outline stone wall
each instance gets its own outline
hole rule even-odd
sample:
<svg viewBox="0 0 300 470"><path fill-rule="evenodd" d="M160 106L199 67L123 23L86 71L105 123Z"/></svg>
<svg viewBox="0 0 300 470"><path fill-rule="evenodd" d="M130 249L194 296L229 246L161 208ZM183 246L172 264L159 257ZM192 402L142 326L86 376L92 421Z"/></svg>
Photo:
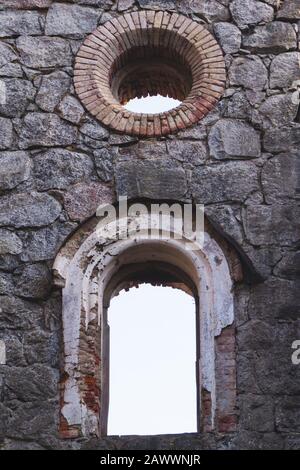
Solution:
<svg viewBox="0 0 300 470"><path fill-rule="evenodd" d="M292 341L300 339L299 306L299 204L299 163L300 119L298 111L299 43L300 10L298 0L219 0L138 0L83 0L60 2L49 0L2 0L0 7L0 338L6 344L6 365L0 365L0 446L5 449L76 448L250 448L292 449L300 447L300 367L291 363ZM58 385L61 362L61 292L53 285L51 268L59 247L79 225L93 215L99 203L113 201L119 195L137 198L187 200L205 204L207 216L218 231L236 247L245 263L246 281L236 286L237 381L239 420L237 433L128 438L107 438L101 441L61 440L58 434L59 407ZM108 131L86 112L75 95L72 80L74 58L84 38L99 24L122 13L140 9L158 9L179 12L206 26L214 34L224 51L227 70L227 86L222 100L200 123L175 135L153 140L119 135Z"/></svg>

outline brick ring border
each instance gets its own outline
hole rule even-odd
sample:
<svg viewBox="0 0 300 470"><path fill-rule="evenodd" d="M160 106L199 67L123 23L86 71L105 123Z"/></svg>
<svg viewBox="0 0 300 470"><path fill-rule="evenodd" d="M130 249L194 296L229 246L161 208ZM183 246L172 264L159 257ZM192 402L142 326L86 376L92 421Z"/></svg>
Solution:
<svg viewBox="0 0 300 470"><path fill-rule="evenodd" d="M225 64L221 48L211 33L202 25L182 15L159 11L144 11L129 13L108 21L99 27L85 39L76 56L74 71L74 84L77 95L87 110L105 126L119 133L143 137L157 137L174 133L191 126L207 115L214 107L224 92L226 80ZM113 66L132 49L137 48L161 47L179 55L190 68L192 79L192 86L188 95L179 106L167 112L158 114L144 114L127 111L113 94L111 88Z"/></svg>

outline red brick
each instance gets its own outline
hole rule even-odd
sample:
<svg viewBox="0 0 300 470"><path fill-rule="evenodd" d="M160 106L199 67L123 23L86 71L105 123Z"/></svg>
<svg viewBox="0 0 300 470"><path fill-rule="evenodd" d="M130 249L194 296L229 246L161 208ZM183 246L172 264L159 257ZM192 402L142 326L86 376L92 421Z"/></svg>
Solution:
<svg viewBox="0 0 300 470"><path fill-rule="evenodd" d="M108 127L121 133L151 137L173 133L190 126L205 116L219 100L224 90L226 77L224 60L221 49L211 33L202 25L182 15L167 12L146 10L141 12L136 11L115 18L100 26L86 38L78 52L75 63L74 80L76 93L89 112ZM150 57L158 57L160 48L162 52L169 51L169 58L177 63L187 63L191 71L192 89L188 95L187 82L181 70L170 72L161 59L161 71L158 76L145 68L145 72L134 69L131 75L127 74L126 80L117 84L120 104L112 98L111 81L115 74L132 61L142 59L148 64ZM147 96L149 92L152 95L159 94L171 96L182 101L182 105L175 110L154 116L127 112L120 105L135 97Z"/></svg>

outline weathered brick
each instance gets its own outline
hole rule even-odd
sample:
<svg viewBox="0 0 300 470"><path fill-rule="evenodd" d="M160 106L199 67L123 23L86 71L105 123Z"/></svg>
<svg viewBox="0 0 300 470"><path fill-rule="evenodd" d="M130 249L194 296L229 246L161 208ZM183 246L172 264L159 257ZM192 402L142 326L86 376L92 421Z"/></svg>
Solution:
<svg viewBox="0 0 300 470"><path fill-rule="evenodd" d="M142 12L128 13L103 24L86 39L78 52L75 64L75 89L80 99L89 111L107 126L119 132L133 135L149 137L165 135L190 126L203 117L216 103L221 96L224 88L225 76L220 76L220 72L225 71L221 49L211 34L200 25L181 15L148 10L146 14ZM118 85L119 101L124 103L135 97L147 96L148 92L171 96L184 102L176 109L175 113L165 113L163 120L156 118L152 120L151 116L125 115L122 107L110 100L111 92L108 72L113 63L120 67L122 53L126 52L129 58L131 47L139 47L143 54L146 61L153 56L147 50L147 46L153 47L155 51L170 49L170 58L178 54L181 62L186 62L190 64L199 64L200 55L205 58L200 62L211 67L209 78L198 76L199 86L194 88L195 93L193 97L188 98L188 91L181 78L186 72L179 71L172 73L165 69L163 63L159 63L161 77L155 79L157 71L146 70L146 75L140 71L134 70L134 88L129 80ZM206 105L203 109L202 115L184 104L186 97L191 105L201 98ZM104 101L105 107L97 104L98 100ZM89 81L92 73L95 77L92 83ZM212 70L216 63L219 70ZM101 63L101 71L97 68ZM141 24L145 29L141 30Z"/></svg>

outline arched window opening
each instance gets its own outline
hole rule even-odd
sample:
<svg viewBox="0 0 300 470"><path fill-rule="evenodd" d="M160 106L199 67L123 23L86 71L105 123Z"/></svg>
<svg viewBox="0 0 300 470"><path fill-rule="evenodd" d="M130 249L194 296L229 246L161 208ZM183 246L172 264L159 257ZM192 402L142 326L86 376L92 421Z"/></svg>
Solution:
<svg viewBox="0 0 300 470"><path fill-rule="evenodd" d="M134 287L121 293L112 300L108 312L108 322L110 329L110 354L108 435L128 435L133 434L146 435L197 432L197 408L196 363L196 342L195 299L181 290L170 287L155 286L143 283L139 288Z"/></svg>
<svg viewBox="0 0 300 470"><path fill-rule="evenodd" d="M56 258L54 269L56 285L63 288L62 297L64 360L61 382L60 436L67 438L96 436L102 437L115 431L108 427L109 397L113 392L109 377L109 344L110 336L108 319L110 305L114 304L119 294L138 285L150 284L156 289L161 285L164 291L171 287L175 293L178 289L190 295L190 300L195 302L194 314L196 345L196 409L197 432L234 432L237 423L236 406L235 334L234 321L234 282L241 280L241 268L235 252L219 239L211 227L207 225L204 245L195 250L186 250L186 240L172 237L165 240L156 231L150 240L147 234L141 233L133 238L112 240L99 237L97 229L98 218L84 224L66 243ZM155 429L145 434L169 433L174 431ZM133 432L116 429L117 434ZM177 433L188 432L184 429L173 429ZM181 315L181 327L186 316ZM157 345L153 339L153 348Z"/></svg>

